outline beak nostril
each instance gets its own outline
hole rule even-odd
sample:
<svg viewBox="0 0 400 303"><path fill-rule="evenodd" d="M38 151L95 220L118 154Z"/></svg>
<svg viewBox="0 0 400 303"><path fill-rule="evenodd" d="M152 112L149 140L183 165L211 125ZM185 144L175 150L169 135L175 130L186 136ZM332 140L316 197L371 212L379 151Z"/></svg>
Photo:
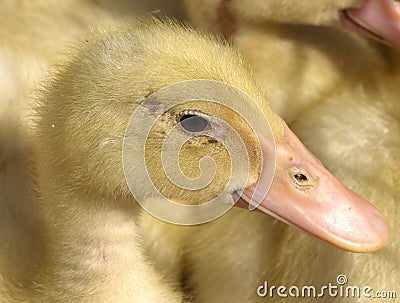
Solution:
<svg viewBox="0 0 400 303"><path fill-rule="evenodd" d="M290 170L289 175L291 178L293 182L298 188L303 190L307 189L308 190L313 188L315 184L314 183L314 179L309 176L304 170L298 168L294 168Z"/></svg>
<svg viewBox="0 0 400 303"><path fill-rule="evenodd" d="M297 182L302 183L308 182L309 181L307 176L304 174L300 173L296 173L295 175L294 173L294 178L295 178Z"/></svg>

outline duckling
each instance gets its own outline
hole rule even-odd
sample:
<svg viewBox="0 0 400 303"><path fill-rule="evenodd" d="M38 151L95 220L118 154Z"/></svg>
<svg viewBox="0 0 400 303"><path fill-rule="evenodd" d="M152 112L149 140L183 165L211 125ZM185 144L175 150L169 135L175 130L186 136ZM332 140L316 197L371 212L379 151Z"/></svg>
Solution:
<svg viewBox="0 0 400 303"><path fill-rule="evenodd" d="M153 177L160 191L170 199L186 205L198 204L218 193L224 193L222 201L233 203L233 197L240 196L240 204L248 203L264 213L270 214L322 240L344 249L361 252L379 250L387 242L387 225L377 210L364 199L340 185L312 154L308 152L283 121L269 107L264 94L257 85L244 59L224 42L173 22L149 18L130 24L116 24L93 31L76 49L62 60L51 80L47 80L46 88L36 96L35 120L32 141L33 200L40 243L31 261L24 255L11 255L2 250L0 268L2 299L7 302L111 302L160 302L181 302L183 298L181 291L158 270L145 256L143 240L149 231L144 230L141 221L145 216L129 189L130 181L125 176L133 172L133 184L146 174ZM127 140L132 140L145 124L141 125L124 140L125 133L133 112L142 106L151 114L166 101L156 94L172 84L173 98L182 83L191 85L196 78L201 84L208 81L240 90L253 101L229 99L228 104L237 102L245 112L239 114L231 109L218 103L192 99L164 112L154 124L147 138L146 155L147 172L138 170L138 166L123 166L121 154ZM173 128L180 137L192 132L196 135L181 148L185 173L194 178L199 173L198 161L205 155L212 155L218 169L214 179L199 193L176 188L167 175L160 174L160 141ZM220 141L230 137L226 125L234 126L248 153L248 166L245 160L234 168L241 175L248 173L248 178L232 179L232 185L224 186L229 174L229 158ZM271 136L246 121L241 115L251 115L258 105L262 110L256 111L270 124ZM191 260L198 253L189 242L178 250ZM276 154L275 178L270 184L270 177L271 157ZM25 280L20 281L18 257L24 260ZM202 88L208 94L219 96L212 85ZM225 231L230 231L230 225L225 225L225 216L218 220ZM136 155L131 149L138 145L133 141L124 155ZM152 234L157 236L157 225L151 225ZM239 243L243 237L224 240ZM197 274L188 270L188 281ZM152 106L143 105L149 100L156 101ZM164 223L158 231L169 230ZM241 154L235 144L233 154ZM249 229L242 225L242 230L249 234ZM193 118L197 123L184 122ZM166 247L167 253L175 249ZM196 85L193 92L199 93Z"/></svg>

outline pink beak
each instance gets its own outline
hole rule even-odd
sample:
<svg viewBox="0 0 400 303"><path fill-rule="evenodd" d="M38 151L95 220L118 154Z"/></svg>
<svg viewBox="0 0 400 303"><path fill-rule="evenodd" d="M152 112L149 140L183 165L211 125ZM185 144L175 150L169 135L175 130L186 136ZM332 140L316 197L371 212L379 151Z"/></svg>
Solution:
<svg viewBox="0 0 400 303"><path fill-rule="evenodd" d="M273 181L269 191L262 186L268 183L267 167L263 167L263 170L256 184L246 188L238 204L243 204L243 200L250 204L256 204L258 209L300 229L305 232L342 249L355 252L370 252L382 248L388 240L388 225L377 209L364 199L342 185L326 170L318 159L308 151L283 121L285 133L283 138L276 142L276 167ZM272 151L270 142L262 137L261 142L264 159L271 158ZM268 161L263 161L264 165L268 165Z"/></svg>
<svg viewBox="0 0 400 303"><path fill-rule="evenodd" d="M352 8L341 11L341 20L343 27L362 34L379 41L393 46L399 48L400 48L400 4L392 0L365 0L360 8Z"/></svg>

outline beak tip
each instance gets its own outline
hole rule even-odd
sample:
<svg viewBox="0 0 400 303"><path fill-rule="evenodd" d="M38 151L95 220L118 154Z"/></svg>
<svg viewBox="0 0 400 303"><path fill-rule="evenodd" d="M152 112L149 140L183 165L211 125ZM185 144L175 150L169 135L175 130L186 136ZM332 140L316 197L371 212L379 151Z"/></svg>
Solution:
<svg viewBox="0 0 400 303"><path fill-rule="evenodd" d="M364 233L364 237L357 238L357 240L353 240L345 241L337 246L340 248L351 252L360 253L368 253L377 251L385 247L389 240L389 228L388 224L384 218L380 215L378 216L380 217L373 221L373 225L372 223L369 231L365 230Z"/></svg>

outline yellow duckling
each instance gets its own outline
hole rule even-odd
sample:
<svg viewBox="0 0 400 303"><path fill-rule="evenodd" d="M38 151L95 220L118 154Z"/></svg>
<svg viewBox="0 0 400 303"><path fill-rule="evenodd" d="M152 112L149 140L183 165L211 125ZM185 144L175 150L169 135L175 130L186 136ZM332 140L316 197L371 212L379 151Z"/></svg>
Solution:
<svg viewBox="0 0 400 303"><path fill-rule="evenodd" d="M1 299L6 302L157 302L181 302L182 295L179 289L163 277L146 258L142 242L147 233L139 226L141 210L129 190L126 175L132 173L135 178L148 174L153 177L159 191L173 201L186 205L198 204L223 192L223 202L229 202L241 192L239 203L256 204L259 210L272 215L338 247L353 251L375 251L387 242L387 226L377 210L365 200L342 186L300 142L281 119L271 111L264 95L254 81L245 60L223 42L168 20L164 22L149 18L139 22L103 27L87 36L74 52L62 59L57 71L42 93L35 97L38 102L35 115L32 164L34 193L32 199L36 240L28 261L26 254L10 255L4 248L0 252ZM167 102L155 95L167 86L198 79L202 84L205 80L238 88L254 101L229 100L227 108L218 103L193 99L163 112L148 135L145 156L148 161L147 172L131 166L124 167L121 160L125 131L133 113L150 99L155 100L155 105L148 107L150 113ZM178 137L190 133L196 133L182 148L179 159L184 163L183 172L194 179L199 173L198 160L205 156L212 156L217 168L215 178L197 194L176 188L167 175L161 174L160 141L172 128ZM244 182L233 178L231 185L224 187L230 176L230 163L220 140L231 137L226 125L233 126L242 139L248 158L234 168L240 175L249 173ZM257 105L262 108L261 115L269 124L274 138L249 124L242 116L251 115L253 107ZM272 155L276 155L276 169L272 185L269 174ZM238 113L229 108L229 102L242 104L243 113ZM228 231L231 227L223 216L216 224L223 224ZM188 258L195 259L200 250L187 251ZM128 145L127 154L136 159L130 148L135 148L135 144ZM1 247L6 247L5 238L11 238L1 234ZM184 245L181 250L192 249L197 245ZM163 224L160 230L168 230L168 225ZM235 145L233 154L241 154ZM16 237L16 242L27 242ZM232 237L235 242L244 239ZM178 142L173 136L171 143Z"/></svg>

